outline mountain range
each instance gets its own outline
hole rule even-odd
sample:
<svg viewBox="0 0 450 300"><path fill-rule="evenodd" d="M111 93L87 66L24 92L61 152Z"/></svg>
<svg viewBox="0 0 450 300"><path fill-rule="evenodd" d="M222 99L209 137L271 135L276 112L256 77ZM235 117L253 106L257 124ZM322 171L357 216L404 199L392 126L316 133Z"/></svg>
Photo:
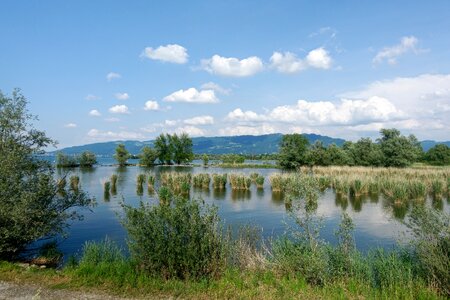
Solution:
<svg viewBox="0 0 450 300"><path fill-rule="evenodd" d="M197 154L228 154L232 153L239 154L264 154L277 153L282 134L269 134L256 136L250 135L215 137L196 137L192 138L193 144L193 151ZM148 141L116 141L96 143L78 146L69 147L59 150L70 155L82 153L84 151L90 151L100 156L109 156L114 154L115 149L118 144L122 143L131 154L138 154L144 146L153 146L153 140ZM314 134L304 134L311 144L318 140L322 142L326 146L333 143L341 147L345 141L344 139L336 138ZM426 151L435 145L440 143L445 144L450 147L450 141L440 142L427 140L421 142L422 148ZM48 153L55 154L57 151Z"/></svg>

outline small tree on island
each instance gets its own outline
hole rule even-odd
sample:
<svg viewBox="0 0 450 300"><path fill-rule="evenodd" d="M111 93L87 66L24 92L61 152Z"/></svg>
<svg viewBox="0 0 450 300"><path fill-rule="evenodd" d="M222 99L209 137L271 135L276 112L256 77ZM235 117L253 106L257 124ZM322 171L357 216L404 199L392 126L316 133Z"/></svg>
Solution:
<svg viewBox="0 0 450 300"><path fill-rule="evenodd" d="M67 190L63 193L58 193L58 186L54 176L54 169L49 162L40 159L35 156L44 153L45 147L54 146L55 142L47 137L45 133L34 128L31 122L37 118L28 113L26 100L19 90L14 90L11 97L5 96L0 91L0 156L1 160L0 169L0 259L13 259L29 244L37 240L50 238L62 233L67 226L67 220L81 217L73 207L85 207L92 204L93 200L80 190Z"/></svg>
<svg viewBox="0 0 450 300"><path fill-rule="evenodd" d="M170 135L161 133L156 139L154 145L157 155L158 158L161 163L171 164L171 156L172 156L171 152L170 139Z"/></svg>
<svg viewBox="0 0 450 300"><path fill-rule="evenodd" d="M116 147L115 151L114 158L118 163L121 166L125 166L128 159L130 155L124 144L120 144Z"/></svg>
<svg viewBox="0 0 450 300"><path fill-rule="evenodd" d="M80 167L91 167L98 162L95 154L92 152L88 151L84 151L80 156L79 159L79 163Z"/></svg>
<svg viewBox="0 0 450 300"><path fill-rule="evenodd" d="M141 151L140 158L140 164L146 166L150 166L154 165L155 160L158 158L158 153L152 148L148 146L144 146Z"/></svg>
<svg viewBox="0 0 450 300"><path fill-rule="evenodd" d="M207 154L203 154L202 157L204 167L205 166L207 166L209 162L209 158Z"/></svg>

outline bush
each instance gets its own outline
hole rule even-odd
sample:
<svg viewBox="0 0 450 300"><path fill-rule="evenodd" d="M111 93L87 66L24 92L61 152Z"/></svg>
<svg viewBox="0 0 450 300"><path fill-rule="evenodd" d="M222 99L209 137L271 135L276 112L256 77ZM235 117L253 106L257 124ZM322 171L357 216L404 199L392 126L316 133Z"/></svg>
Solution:
<svg viewBox="0 0 450 300"><path fill-rule="evenodd" d="M143 203L137 208L124 205L125 216L122 222L128 233L131 256L145 272L166 278L181 278L179 279L210 277L219 275L223 271L225 260L225 247L222 237L217 209L205 206L201 202L194 200L186 200L175 196L172 200L170 205L158 205L150 206Z"/></svg>

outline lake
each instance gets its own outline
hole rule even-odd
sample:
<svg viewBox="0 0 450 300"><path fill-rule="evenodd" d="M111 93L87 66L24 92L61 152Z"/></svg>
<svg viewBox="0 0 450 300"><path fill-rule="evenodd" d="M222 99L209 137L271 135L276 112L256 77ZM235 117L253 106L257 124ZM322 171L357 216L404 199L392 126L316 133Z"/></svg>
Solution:
<svg viewBox="0 0 450 300"><path fill-rule="evenodd" d="M293 223L282 197L272 193L268 178L271 174L283 171L275 169L228 169L212 167L194 167L156 166L152 168L147 168L135 166L121 167L104 165L88 169L58 169L56 174L59 178L69 171L69 176L76 175L80 177L80 187L96 200L97 204L91 211L83 209L84 220L72 222L68 232L68 237L60 242L60 248L66 256L79 253L84 242L91 240L99 241L107 236L121 245L125 245L126 234L119 221L122 211L121 202L134 206L138 205L141 200L150 203L158 203L155 194L148 194L146 187L142 196L138 196L136 192L136 176L141 173L154 174L158 178L159 174L170 171L198 173L241 173L248 174L256 172L266 177L263 189L257 189L253 183L249 192L237 192L232 190L228 182L226 190L200 190L191 188L191 197L202 199L207 203L218 207L219 214L225 224L235 226L242 224L253 224L261 227L263 236L267 237L283 234L286 229L286 223ZM402 234L405 230L402 220L405 211L396 211L380 197L376 199L367 198L362 201L340 201L330 188L320 195L318 203L317 213L323 217L324 226L321 233L322 238L335 244L334 232L338 227L342 211L347 211L355 223L355 238L357 247L364 252L373 247L393 248L399 238L406 239ZM109 200L104 200L103 186L104 182L108 181L112 174L118 174L117 195L111 195ZM449 210L448 201L444 200L440 209Z"/></svg>

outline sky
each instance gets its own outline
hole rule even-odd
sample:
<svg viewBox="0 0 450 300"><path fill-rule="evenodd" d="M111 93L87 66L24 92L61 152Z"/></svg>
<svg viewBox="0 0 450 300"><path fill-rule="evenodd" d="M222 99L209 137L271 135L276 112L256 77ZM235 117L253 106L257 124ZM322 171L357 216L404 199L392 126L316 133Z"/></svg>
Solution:
<svg viewBox="0 0 450 300"><path fill-rule="evenodd" d="M119 140L150 140L162 133L187 133L192 136L256 135L274 133L313 133L354 140L364 137L378 138L380 128L397 128L404 134L415 134L419 139L450 140L450 1L439 0L431 1L249 1L97 1L0 0L0 91L8 96L18 87L29 102L29 111L40 118L34 125L59 142L59 148L96 142Z"/></svg>

